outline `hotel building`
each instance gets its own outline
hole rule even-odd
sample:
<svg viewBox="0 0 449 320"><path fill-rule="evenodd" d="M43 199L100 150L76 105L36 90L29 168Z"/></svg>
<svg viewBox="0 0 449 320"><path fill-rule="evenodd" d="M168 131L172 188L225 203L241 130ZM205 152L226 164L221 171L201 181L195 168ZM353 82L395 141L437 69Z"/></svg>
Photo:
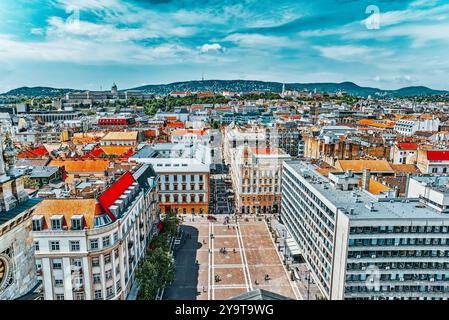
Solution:
<svg viewBox="0 0 449 320"><path fill-rule="evenodd" d="M359 189L360 178L350 172L344 173L330 173L328 178L323 177L311 165L304 162L286 161L283 166L281 218L297 245L313 278L325 297L332 300L355 299L448 300L449 294L449 217L435 205L431 207L424 201L414 198L374 197L366 191Z"/></svg>
<svg viewBox="0 0 449 320"><path fill-rule="evenodd" d="M235 198L237 211L242 214L267 213L278 213L281 201L281 191L282 161L292 158L281 149L277 148L267 148L243 147L240 154L235 157L231 163L231 176L236 196Z"/></svg>

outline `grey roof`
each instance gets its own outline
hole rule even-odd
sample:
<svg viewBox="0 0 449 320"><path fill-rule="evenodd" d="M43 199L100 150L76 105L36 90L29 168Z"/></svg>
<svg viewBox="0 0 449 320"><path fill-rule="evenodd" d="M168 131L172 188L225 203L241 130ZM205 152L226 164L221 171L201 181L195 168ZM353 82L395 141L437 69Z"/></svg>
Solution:
<svg viewBox="0 0 449 320"><path fill-rule="evenodd" d="M59 167L55 166L46 166L44 167L34 167L30 175L31 178L48 178L55 174L59 171Z"/></svg>
<svg viewBox="0 0 449 320"><path fill-rule="evenodd" d="M255 289L257 290L250 291L234 297L229 298L228 300L292 300L291 298L272 292L262 289Z"/></svg>
<svg viewBox="0 0 449 320"><path fill-rule="evenodd" d="M44 200L40 198L30 198L25 202L20 204L16 207L11 210L4 212L5 211L0 212L0 225L5 223L19 215L25 211L30 209L42 201Z"/></svg>
<svg viewBox="0 0 449 320"><path fill-rule="evenodd" d="M345 191L337 189L330 185L329 180L315 171L315 167L304 162L294 161L284 161L290 166L300 175L304 177L311 187L315 189L315 194L320 194L335 206L345 212L351 220L364 220L371 219L375 220L392 219L421 219L426 220L428 219L449 220L449 215L445 215L421 203L416 199L392 198L376 198L372 196L367 192L363 190L353 191ZM349 215L347 211L354 208L354 215ZM375 209L372 211L368 208L372 203ZM304 175L308 176L307 179Z"/></svg>

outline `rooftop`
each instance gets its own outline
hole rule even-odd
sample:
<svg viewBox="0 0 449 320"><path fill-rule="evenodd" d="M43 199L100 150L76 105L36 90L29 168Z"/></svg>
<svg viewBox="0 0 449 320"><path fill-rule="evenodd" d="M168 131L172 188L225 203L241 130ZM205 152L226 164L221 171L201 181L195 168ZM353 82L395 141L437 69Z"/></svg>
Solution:
<svg viewBox="0 0 449 320"><path fill-rule="evenodd" d="M103 141L107 141L126 140L137 140L138 136L138 132L136 131L123 132L117 131L119 132L110 132L105 135L102 139Z"/></svg>
<svg viewBox="0 0 449 320"><path fill-rule="evenodd" d="M435 210L428 207L419 202L418 199L390 198L377 198L363 190L345 191L337 189L331 186L328 179L317 173L314 166L305 162L295 161L286 161L285 163L306 179L316 191L331 202L335 207L339 208L348 215L351 220L411 219L449 219L449 215L444 215ZM354 209L354 214L350 215L347 211ZM370 210L371 204L374 210Z"/></svg>
<svg viewBox="0 0 449 320"><path fill-rule="evenodd" d="M41 202L44 199L36 198L30 198L25 202L20 204L20 205L9 211L5 212L4 211L0 212L0 225L4 224L5 223L19 215L25 211L30 209Z"/></svg>

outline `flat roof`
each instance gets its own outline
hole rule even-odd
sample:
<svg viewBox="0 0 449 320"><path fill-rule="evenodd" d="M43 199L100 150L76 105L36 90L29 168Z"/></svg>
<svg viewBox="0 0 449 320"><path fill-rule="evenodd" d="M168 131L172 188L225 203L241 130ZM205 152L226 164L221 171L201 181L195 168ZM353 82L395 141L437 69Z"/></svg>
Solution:
<svg viewBox="0 0 449 320"><path fill-rule="evenodd" d="M285 163L302 176L323 196L336 207L342 209L351 220L384 219L442 219L449 220L449 216L441 213L423 204L416 199L392 198L377 198L370 196L367 192L362 190L346 191L336 189L331 185L329 180L318 173L313 165L304 162L294 161L286 161ZM354 215L348 214L349 209L354 209ZM369 206L374 205L374 211L370 211ZM308 179L304 177L305 171L309 175ZM313 182L312 176L316 180Z"/></svg>

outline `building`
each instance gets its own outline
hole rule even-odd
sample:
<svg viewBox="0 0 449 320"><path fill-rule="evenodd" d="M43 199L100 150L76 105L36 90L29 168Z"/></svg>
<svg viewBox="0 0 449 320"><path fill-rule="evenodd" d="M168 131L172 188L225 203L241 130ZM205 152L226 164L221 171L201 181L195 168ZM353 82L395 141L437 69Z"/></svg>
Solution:
<svg viewBox="0 0 449 320"><path fill-rule="evenodd" d="M418 151L417 162L417 166L422 173L429 174L445 174L449 172L449 150L428 150L424 149Z"/></svg>
<svg viewBox="0 0 449 320"><path fill-rule="evenodd" d="M236 156L231 162L231 175L235 197L235 206L240 214L278 213L281 201L281 188L282 162L292 158L281 149L277 148L266 148L244 147L239 150L241 153Z"/></svg>
<svg viewBox="0 0 449 320"><path fill-rule="evenodd" d="M147 145L140 149L136 154L129 158L129 162L151 164L155 171L160 176L159 183L159 199L161 211L163 214L173 212L179 214L207 214L209 210L210 184L210 167L212 163L209 148L199 144L181 144L156 144L151 146Z"/></svg>
<svg viewBox="0 0 449 320"><path fill-rule="evenodd" d="M137 131L129 131L121 132L119 131L115 132L110 131L112 132L109 132L101 139L100 144L104 146L112 145L125 146L136 146L140 141L139 132Z"/></svg>
<svg viewBox="0 0 449 320"><path fill-rule="evenodd" d="M330 179L326 179L317 172L313 166L303 162L288 161L284 163L283 173L281 219L297 244L314 280L325 297L332 300L357 299L447 300L449 296L449 276L446 271L449 266L448 258L449 254L449 216L419 200L407 198L373 197L370 193L358 188L359 180L353 175L346 173L329 174Z"/></svg>
<svg viewBox="0 0 449 320"><path fill-rule="evenodd" d="M130 116L126 116L114 115L116 116L103 117L99 119L98 120L98 125L101 126L124 126L124 127L128 126L133 125L136 123L135 118L134 118Z"/></svg>
<svg viewBox="0 0 449 320"><path fill-rule="evenodd" d="M144 165L131 172L126 172L97 198L85 199L68 198L64 199L47 199L41 202L33 212L32 223L36 262L37 269L42 281L45 300L121 300L126 299L135 280L135 271L139 261L144 257L148 245L158 225L157 177L150 165Z"/></svg>
<svg viewBox="0 0 449 320"><path fill-rule="evenodd" d="M392 149L392 156L391 156L393 164L416 164L417 158L418 143L396 143Z"/></svg>
<svg viewBox="0 0 449 320"><path fill-rule="evenodd" d="M3 139L0 139L0 300L9 300L16 299L35 290L38 286L38 282L34 262L34 249L30 232L31 226L31 216L33 208L40 202L40 199L30 199L24 189L23 180L23 176L15 168L15 164L17 153L13 147L11 138L7 135L6 139L6 147L3 151Z"/></svg>

